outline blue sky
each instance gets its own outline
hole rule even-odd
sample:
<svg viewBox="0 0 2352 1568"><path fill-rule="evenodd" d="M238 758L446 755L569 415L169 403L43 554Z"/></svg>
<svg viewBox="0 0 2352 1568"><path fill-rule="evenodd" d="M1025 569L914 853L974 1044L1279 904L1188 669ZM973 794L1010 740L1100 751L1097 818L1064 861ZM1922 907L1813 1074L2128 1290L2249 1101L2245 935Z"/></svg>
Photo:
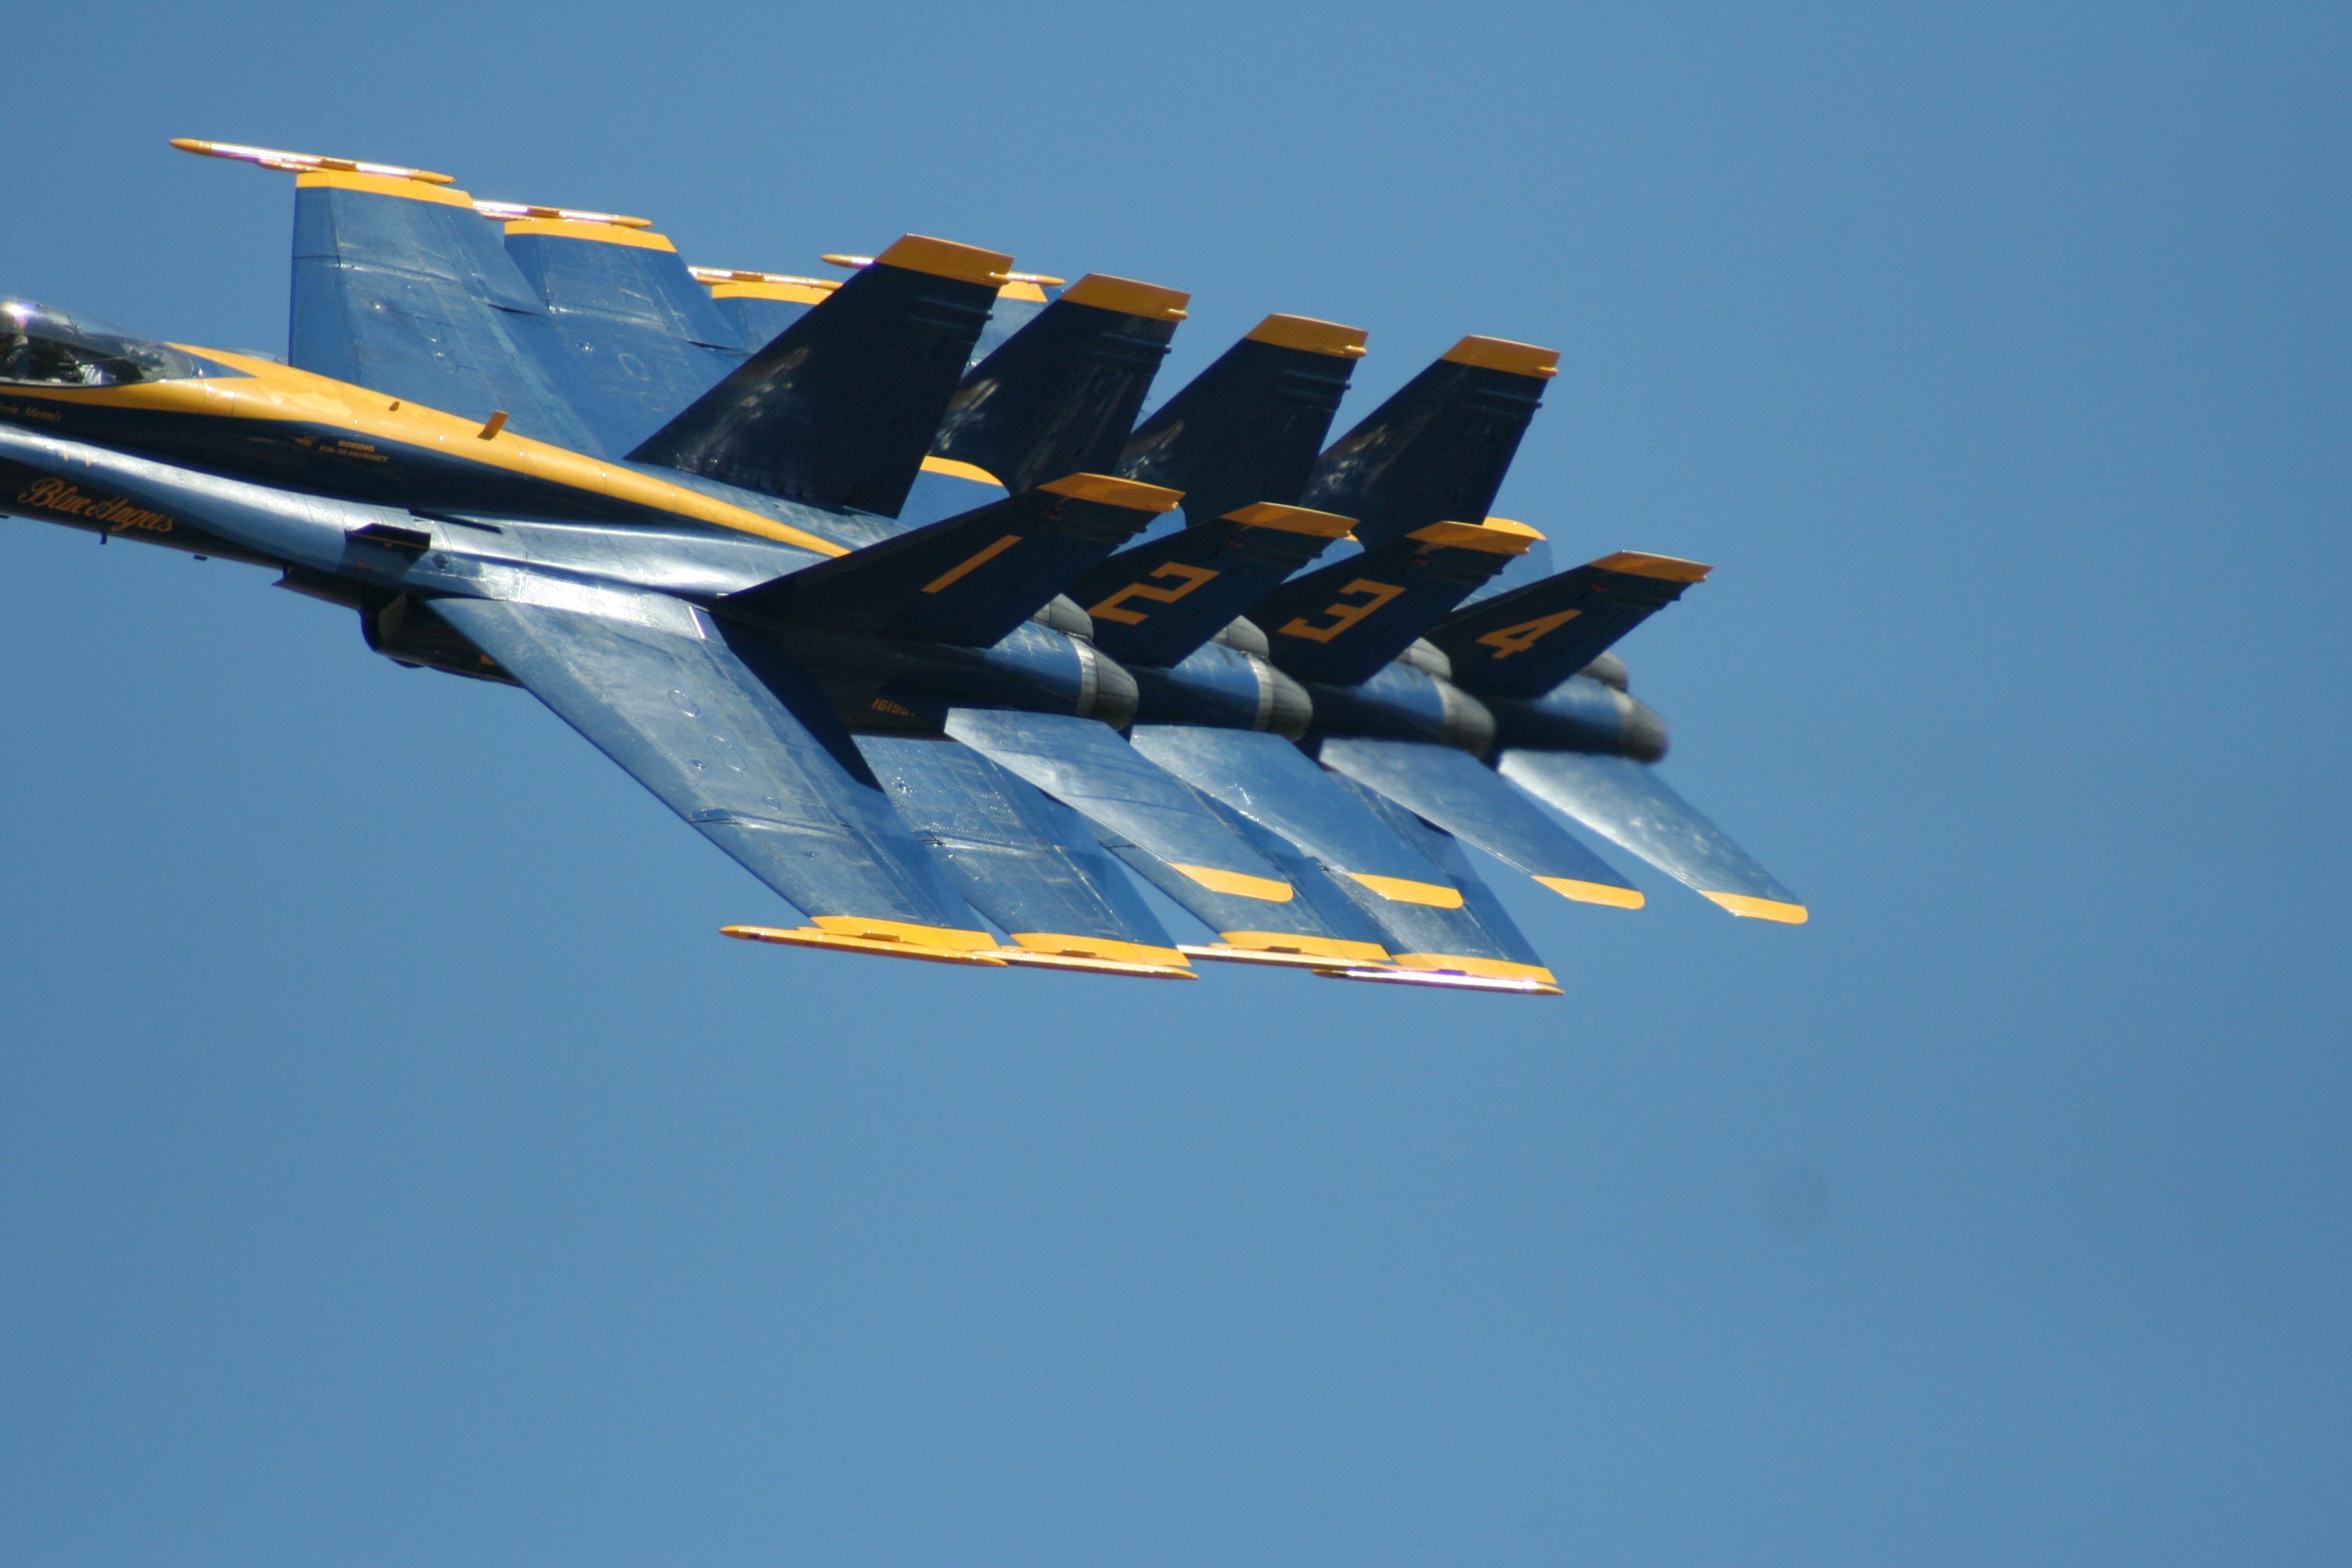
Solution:
<svg viewBox="0 0 2352 1568"><path fill-rule="evenodd" d="M1564 366L1496 510L1546 531L1563 563L1625 547L1700 558L1717 574L1622 649L1676 738L1664 772L1814 906L1801 931L1733 921L1633 864L1653 903L1624 915L1495 879L1569 989L1565 1000L1438 997L1247 973L1178 986L888 964L726 942L715 928L785 911L529 698L381 661L343 612L267 588L268 575L22 521L0 523L0 1562L36 1563L2170 1563L2341 1562L2352 1551L2347 1014L2347 19L2323 6L373 6L234 5L53 8L10 22L19 115L0 285L198 344L282 346L291 195L284 177L170 152L187 134L440 168L478 196L646 214L696 263L791 271L916 230L1193 290L1164 390L1272 310L1369 328L1349 420L1466 331L1558 346Z"/></svg>

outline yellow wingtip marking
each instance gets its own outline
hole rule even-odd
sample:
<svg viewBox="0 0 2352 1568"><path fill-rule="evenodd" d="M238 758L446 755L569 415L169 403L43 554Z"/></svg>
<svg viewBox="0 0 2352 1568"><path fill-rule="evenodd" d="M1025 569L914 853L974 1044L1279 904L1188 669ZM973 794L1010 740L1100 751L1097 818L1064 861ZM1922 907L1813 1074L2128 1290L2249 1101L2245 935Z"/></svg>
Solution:
<svg viewBox="0 0 2352 1568"><path fill-rule="evenodd" d="M906 235L872 259L874 264L891 266L968 282L1002 286L1013 258L1007 254L925 236ZM830 255L824 259L835 261Z"/></svg>
<svg viewBox="0 0 2352 1568"><path fill-rule="evenodd" d="M1320 320L1284 314L1268 315L1246 335L1248 340L1349 359L1361 358L1367 353L1365 331Z"/></svg>
<svg viewBox="0 0 2352 1568"><path fill-rule="evenodd" d="M1505 519L1489 519L1484 523L1440 521L1412 531L1408 537L1430 545L1468 549L1478 552L1514 556L1522 555L1545 537L1532 527Z"/></svg>
<svg viewBox="0 0 2352 1568"><path fill-rule="evenodd" d="M1061 297L1062 301L1126 314L1171 321L1186 320L1190 293L1109 275L1087 274L1067 288Z"/></svg>
<svg viewBox="0 0 2352 1568"><path fill-rule="evenodd" d="M952 477L1003 488L1003 483L997 477L977 465L937 457L926 457L920 465L923 471Z"/></svg>
<svg viewBox="0 0 2352 1568"><path fill-rule="evenodd" d="M1736 915L1790 924L1804 924L1809 919L1809 910L1802 905L1749 896L1700 889L1704 896Z"/></svg>
<svg viewBox="0 0 2352 1568"><path fill-rule="evenodd" d="M1644 894L1636 889L1568 879L1536 876L1531 879L1572 900L1625 909L1642 909L1645 903Z"/></svg>
<svg viewBox="0 0 2352 1568"><path fill-rule="evenodd" d="M469 194L448 185L421 182L404 176L393 176L325 169L306 169L297 174L297 189L324 188L345 189L465 208L471 212L473 199Z"/></svg>
<svg viewBox="0 0 2352 1568"><path fill-rule="evenodd" d="M1311 509L1259 501L1225 514L1223 519L1250 526L1336 540L1349 536L1357 520Z"/></svg>
<svg viewBox="0 0 2352 1568"><path fill-rule="evenodd" d="M965 951L982 951L995 948L995 940L987 932L865 917L834 915L814 917L812 924L828 932L876 941L893 941Z"/></svg>
<svg viewBox="0 0 2352 1568"><path fill-rule="evenodd" d="M637 226L647 221L640 219L586 222L565 218L542 218L534 216L510 220L503 224L503 232L510 237L533 235L571 238L674 253L675 246L667 237Z"/></svg>
<svg viewBox="0 0 2352 1568"><path fill-rule="evenodd" d="M1180 504L1184 491L1099 474L1078 473L1066 476L1038 487L1046 491L1076 499L1159 513L1171 511Z"/></svg>
<svg viewBox="0 0 2352 1568"><path fill-rule="evenodd" d="M1437 908L1454 909L1463 907L1463 896L1459 889L1405 879L1386 877L1349 871L1344 874L1388 900Z"/></svg>
<svg viewBox="0 0 2352 1568"><path fill-rule="evenodd" d="M1023 950L1043 954L1108 961L1127 964L1184 967L1187 963L1181 950L1105 938L1045 932L1013 932L1011 939Z"/></svg>
<svg viewBox="0 0 2352 1568"><path fill-rule="evenodd" d="M1463 338L1443 356L1443 360L1538 378L1548 378L1556 374L1559 352L1512 341L1473 335Z"/></svg>
<svg viewBox="0 0 2352 1568"><path fill-rule="evenodd" d="M1619 552L1591 563L1591 567L1624 574L1675 582L1693 583L1703 581L1713 569L1710 565L1685 560L1636 552Z"/></svg>
<svg viewBox="0 0 2352 1568"><path fill-rule="evenodd" d="M1215 868L1170 862L1173 868L1201 885L1213 891L1272 902L1288 902L1294 896L1294 889L1287 882Z"/></svg>
<svg viewBox="0 0 2352 1568"><path fill-rule="evenodd" d="M1398 954L1394 961L1399 967L1438 973L1454 973L1486 978L1537 982L1544 985L1557 984L1556 978L1548 968L1490 958L1435 953Z"/></svg>
<svg viewBox="0 0 2352 1568"><path fill-rule="evenodd" d="M852 934L810 927L784 929L752 926L722 926L721 933L733 938L761 942L983 967L1005 967L1005 961L990 951L904 941L894 937ZM910 930L928 930L935 928L907 927ZM992 951L992 941L985 946Z"/></svg>
<svg viewBox="0 0 2352 1568"><path fill-rule="evenodd" d="M1244 931L1219 932L1224 947L1264 955L1264 961L1340 961L1357 963L1385 963L1391 961L1388 952L1379 944L1297 933ZM1185 950L1197 956L1227 957L1210 949L1192 948Z"/></svg>

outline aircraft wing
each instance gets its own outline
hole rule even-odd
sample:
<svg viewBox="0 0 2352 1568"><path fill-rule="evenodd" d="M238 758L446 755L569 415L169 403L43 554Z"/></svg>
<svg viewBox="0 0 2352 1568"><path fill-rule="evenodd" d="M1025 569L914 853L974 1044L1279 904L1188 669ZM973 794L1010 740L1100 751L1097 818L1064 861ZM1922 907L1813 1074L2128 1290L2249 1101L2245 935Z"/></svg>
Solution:
<svg viewBox="0 0 2352 1568"><path fill-rule="evenodd" d="M1012 963L1166 978L1189 978L1189 966L1169 934L1076 813L961 742L938 737L866 735L856 742L915 836L939 856L967 900L1011 936L1014 948L999 953Z"/></svg>
<svg viewBox="0 0 2352 1568"><path fill-rule="evenodd" d="M1736 915L1794 924L1805 922L1809 911L1798 898L1646 766L1627 757L1509 748L1503 753L1499 768L1504 777L1680 880Z"/></svg>
<svg viewBox="0 0 2352 1568"><path fill-rule="evenodd" d="M1323 741L1318 756L1325 765L1353 779L1521 870L1544 886L1573 900L1624 908L1642 908L1644 897L1601 859L1555 824L1521 794L1465 751L1430 742L1336 738Z"/></svg>
<svg viewBox="0 0 2352 1568"><path fill-rule="evenodd" d="M744 634L731 634L698 608L665 595L581 588L572 593L580 609L472 598L438 598L433 607L553 710L696 828L811 919L813 929L784 934L803 943L993 964L994 938L979 929L938 861L913 837L816 688Z"/></svg>

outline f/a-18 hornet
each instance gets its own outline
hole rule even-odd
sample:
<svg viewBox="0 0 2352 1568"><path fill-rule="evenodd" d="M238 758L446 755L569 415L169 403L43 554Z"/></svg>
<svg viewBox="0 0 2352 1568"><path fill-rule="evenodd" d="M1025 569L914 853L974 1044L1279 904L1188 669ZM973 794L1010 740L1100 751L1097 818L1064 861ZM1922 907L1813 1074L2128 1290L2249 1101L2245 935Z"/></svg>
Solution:
<svg viewBox="0 0 2352 1568"><path fill-rule="evenodd" d="M1365 333L1325 320L1272 314L1147 417L1142 405L1190 297L1122 277L1025 275L993 250L909 234L871 257L827 256L845 280L690 267L639 217L472 199L440 173L184 140L180 149L293 174L296 205L290 343L284 357L153 342L55 305L0 296L0 510L274 571L279 586L354 610L370 647L401 664L523 687L799 912L801 922L726 927L728 935L791 946L971 965L1190 979L1199 960L1286 965L1349 980L1558 995L1554 978L1464 853L1469 844L1570 901L1632 910L1644 897L1538 802L1744 917L1801 923L1799 900L1657 777L1665 725L1630 693L1614 642L1707 574L1706 565L1628 550L1545 577L1537 530L1487 514L1558 356L1521 342L1469 335L1327 447ZM1172 938L1129 873L1203 924L1213 941Z"/></svg>

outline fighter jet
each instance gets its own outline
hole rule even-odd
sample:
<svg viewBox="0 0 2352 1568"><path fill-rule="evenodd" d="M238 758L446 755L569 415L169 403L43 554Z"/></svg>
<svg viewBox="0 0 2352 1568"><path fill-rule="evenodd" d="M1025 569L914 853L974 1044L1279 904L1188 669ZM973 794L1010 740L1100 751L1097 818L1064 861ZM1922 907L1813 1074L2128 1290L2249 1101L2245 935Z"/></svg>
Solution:
<svg viewBox="0 0 2352 1568"><path fill-rule="evenodd" d="M295 175L294 294L285 358L155 342L59 306L0 295L0 510L277 571L278 586L353 610L371 647L401 664L525 688L787 902L800 922L727 926L728 935L798 948L961 964L1190 980L1202 960L1295 967L1328 978L1533 995L1561 989L1462 849L1466 841L1570 900L1629 910L1643 897L1537 800L1747 917L1801 923L1805 907L1654 774L1666 731L1630 693L1614 642L1707 574L1706 566L1633 551L1504 588L1544 546L1535 528L1486 515L1558 358L1528 344L1470 336L1326 449L1364 333L1308 317L1272 315L1148 418L1139 416L1190 297L1132 279L1017 273L1002 252L911 234L868 256L826 256L845 279L688 266L646 220L607 212L478 200L420 169L184 139L174 146ZM1172 938L1130 878L1160 889L1216 940Z"/></svg>

